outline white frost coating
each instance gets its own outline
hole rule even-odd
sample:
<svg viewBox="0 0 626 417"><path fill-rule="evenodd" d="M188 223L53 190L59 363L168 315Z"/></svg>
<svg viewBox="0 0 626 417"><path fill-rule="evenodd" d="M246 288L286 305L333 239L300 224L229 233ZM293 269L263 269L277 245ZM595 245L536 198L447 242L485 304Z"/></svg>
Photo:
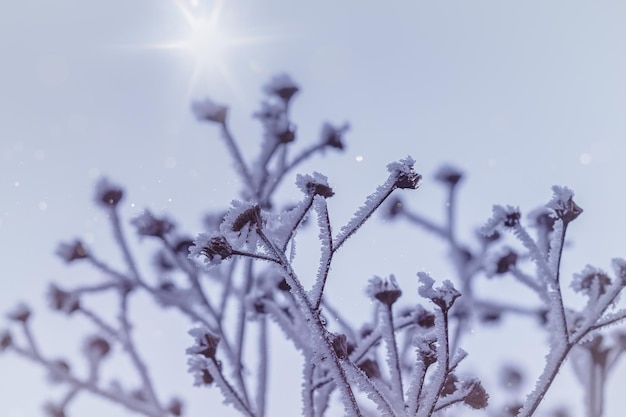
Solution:
<svg viewBox="0 0 626 417"><path fill-rule="evenodd" d="M519 208L508 205L506 207L499 205L494 205L492 209L492 216L483 227L480 228L480 232L487 237L491 236L501 227L502 227L508 216L519 214Z"/></svg>
<svg viewBox="0 0 626 417"><path fill-rule="evenodd" d="M434 280L431 276L423 272L418 272L417 274L421 285L418 289L418 293L423 297L431 300L441 307L440 303L443 303L448 309L453 304L454 300L460 296L460 292L456 289L450 280L444 280L439 288L433 288Z"/></svg>
<svg viewBox="0 0 626 417"><path fill-rule="evenodd" d="M393 189L396 177L392 174L383 185L377 187L376 191L367 197L365 202L356 212L348 223L342 227L335 239L336 247L339 247L349 237L369 218L376 208L380 205Z"/></svg>
<svg viewBox="0 0 626 417"><path fill-rule="evenodd" d="M537 244L528 233L526 229L518 223L513 229L513 233L528 251L531 258L535 263L541 273L540 278L545 282L551 281L554 274L548 263L548 254L541 250L539 248Z"/></svg>
<svg viewBox="0 0 626 417"><path fill-rule="evenodd" d="M551 273L551 278L555 283L556 281L559 268L560 257L562 250L562 246L564 242L564 237L565 229L563 220L557 218L553 226L553 231L550 240L550 247L548 255L548 266Z"/></svg>
<svg viewBox="0 0 626 417"><path fill-rule="evenodd" d="M365 373L351 362L344 364L344 369L348 378L356 383L356 384L376 406L382 415L392 417L402 415L403 406L399 408L397 406L400 404L390 404L383 393L383 387L378 385L376 380L373 380L367 377Z"/></svg>
<svg viewBox="0 0 626 417"><path fill-rule="evenodd" d="M255 231L257 226L252 224L244 220L246 212L250 213L254 208L256 204L249 202L244 202L234 199L231 203L231 208L224 217L224 219L220 227L220 232L232 246L234 248L240 250L248 250L253 251L256 249L258 237ZM233 230L235 228L240 230Z"/></svg>
<svg viewBox="0 0 626 417"><path fill-rule="evenodd" d="M310 195L311 193L310 184L319 184L330 188L328 182L328 178L324 175L318 172L314 172L310 175L306 175L298 174L296 178L296 184L299 189L305 194Z"/></svg>
<svg viewBox="0 0 626 417"><path fill-rule="evenodd" d="M581 272L574 274L570 287L576 292L586 295L590 295L594 291L593 287L595 286L599 287L608 285L610 281L607 273L601 269L588 264ZM601 288L596 288L599 293ZM596 297L592 297L597 299L597 294Z"/></svg>
<svg viewBox="0 0 626 417"><path fill-rule="evenodd" d="M392 274L387 278L382 278L378 276L374 276L368 280L368 285L366 291L367 295L373 299L377 299L376 296L378 294L389 291L401 291L397 283L395 276Z"/></svg>
<svg viewBox="0 0 626 417"><path fill-rule="evenodd" d="M328 219L328 212L325 198L319 195L316 195L313 200L313 206L317 214L318 225L319 227L320 255L320 264L318 270L316 279L311 292L311 299L315 302L321 299L329 264L332 254L332 240L330 226Z"/></svg>
<svg viewBox="0 0 626 417"><path fill-rule="evenodd" d="M410 174L413 172L412 169L415 163L415 161L412 157L408 156L407 157L398 161L392 162L387 165L388 172L393 173L401 173Z"/></svg>
<svg viewBox="0 0 626 417"><path fill-rule="evenodd" d="M192 260L196 260L196 258L202 258L203 263L206 267L211 268L215 267L220 264L223 259L219 254L215 254L212 259L206 256L202 252L203 248L208 247L212 238L219 236L215 234L204 233L200 233L193 242L189 249L188 259Z"/></svg>
<svg viewBox="0 0 626 417"><path fill-rule="evenodd" d="M568 210L568 202L573 199L574 195L573 191L567 187L560 186L554 185L552 188L553 192L553 196L551 200L545 206L555 211L563 211Z"/></svg>

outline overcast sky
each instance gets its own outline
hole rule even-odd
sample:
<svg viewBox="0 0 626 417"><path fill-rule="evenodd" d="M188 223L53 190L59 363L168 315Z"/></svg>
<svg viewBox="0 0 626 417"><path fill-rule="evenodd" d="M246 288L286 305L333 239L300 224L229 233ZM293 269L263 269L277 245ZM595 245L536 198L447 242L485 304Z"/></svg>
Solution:
<svg viewBox="0 0 626 417"><path fill-rule="evenodd" d="M503 2L494 0L435 2L318 1L310 3L276 0L249 2L229 0L219 13L218 32L223 40L220 48L208 48L201 56L192 50L174 47L193 35L188 22L175 1L38 1L5 3L0 14L0 255L0 311L9 311L20 299L35 307L41 338L61 353L65 329L79 324L45 318L43 297L48 281L62 282L68 269L53 255L57 242L80 236L116 259L103 214L92 205L93 183L103 174L125 185L128 192L123 212L128 218L146 207L172 215L191 234L199 232L204 211L223 208L237 195L237 181L216 130L195 121L190 111L190 101L208 96L229 105L231 125L248 158L255 154L261 141L261 127L250 117L260 101L262 86L273 74L287 72L303 87L292 108L300 141L316 141L322 121L351 124L346 152L316 159L302 168L326 173L337 195L331 206L339 227L386 176L385 164L411 154L427 180L442 162L455 164L467 173L460 196L461 234L466 238L489 217L493 203L518 205L527 211L550 200L552 184L571 186L585 212L570 230L572 244L563 263L566 275L582 270L587 263L609 270L611 257L626 256L624 198L626 122L626 4L620 1ZM424 243L424 233L374 224L338 260L337 271L350 271L351 281L336 287L354 295L354 304L364 303L363 287L371 275L396 273L407 292L416 295L415 272L425 269L440 274L448 273L443 250ZM0 355L0 400L6 417L28 417L40 414L40 403L62 394L45 384L42 372L26 362ZM441 219L443 192L428 180L420 190L406 197L412 206ZM154 326L145 333L174 356L187 344L186 328L174 338ZM88 399L80 400L74 414L98 416ZM195 17L215 10L214 3L187 7ZM624 405L615 395L608 403L607 415L617 415ZM124 415L121 410L103 408L102 415ZM175 386L179 388L192 380L183 378ZM359 315L349 310L346 315L357 321Z"/></svg>

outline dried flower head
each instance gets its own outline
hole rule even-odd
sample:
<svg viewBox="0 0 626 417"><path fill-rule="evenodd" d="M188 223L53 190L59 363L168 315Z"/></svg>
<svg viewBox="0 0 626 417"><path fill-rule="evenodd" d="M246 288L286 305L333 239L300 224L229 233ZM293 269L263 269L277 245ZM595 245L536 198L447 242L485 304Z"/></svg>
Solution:
<svg viewBox="0 0 626 417"><path fill-rule="evenodd" d="M228 258L233 254L231 246L224 236L218 235L218 236L201 233L196 239L193 245L189 249L189 257L191 258L196 257L201 255L205 256L209 264L216 265L218 264L223 260Z"/></svg>
<svg viewBox="0 0 626 417"><path fill-rule="evenodd" d="M499 257L495 263L495 268L492 272L496 275L501 275L506 273L512 270L516 265L518 259L518 255L513 250L509 249L506 252L499 256Z"/></svg>
<svg viewBox="0 0 626 417"><path fill-rule="evenodd" d="M96 183L96 188L95 199L96 203L106 208L112 208L116 207L123 197L123 189L119 186L110 182L107 178L102 178Z"/></svg>
<svg viewBox="0 0 626 417"><path fill-rule="evenodd" d="M196 101L192 103L192 110L197 119L201 121L207 121L216 123L221 124L225 124L227 116L228 109L226 106L220 105L211 100L207 98L201 101Z"/></svg>
<svg viewBox="0 0 626 417"><path fill-rule="evenodd" d="M327 146L331 147L336 149L343 150L345 146L342 140L344 134L349 130L349 126L348 122L343 125L338 127L334 126L327 122L325 122L322 127L321 134L321 142Z"/></svg>
<svg viewBox="0 0 626 417"><path fill-rule="evenodd" d="M459 380L457 376L453 373L450 373L446 378L443 386L441 392L441 396L446 396L452 394L457 390L457 386L456 385Z"/></svg>
<svg viewBox="0 0 626 417"><path fill-rule="evenodd" d="M56 253L59 256L66 262L68 263L72 262L76 260L88 258L88 253L84 245L80 240L77 239L70 243L60 243L57 248Z"/></svg>
<svg viewBox="0 0 626 417"><path fill-rule="evenodd" d="M51 309L65 313L69 315L80 309L80 304L78 295L73 292L68 292L60 289L54 284L50 284L47 294L49 305Z"/></svg>
<svg viewBox="0 0 626 417"><path fill-rule="evenodd" d="M87 338L84 344L83 351L90 362L96 363L100 361L110 353L111 347L110 343L104 338L98 335L94 335Z"/></svg>
<svg viewBox="0 0 626 417"><path fill-rule="evenodd" d="M398 162L394 162L387 165L388 172L396 174L396 179L394 185L395 188L406 189L416 189L419 187L422 176L414 171L413 168L415 161L410 156L404 159L403 159Z"/></svg>
<svg viewBox="0 0 626 417"><path fill-rule="evenodd" d="M390 306L397 301L402 294L402 291L400 290L394 275L393 274L386 278L375 276L370 279L367 289L367 294L371 297L376 299L385 305Z"/></svg>
<svg viewBox="0 0 626 417"><path fill-rule="evenodd" d="M149 236L162 238L174 228L174 224L166 218L156 218L150 211L146 209L142 214L135 217L131 222L137 229L138 234L144 236Z"/></svg>
<svg viewBox="0 0 626 417"><path fill-rule="evenodd" d="M455 187L461 180L463 176L463 173L455 167L448 165L444 165L439 168L435 175L436 180L445 184L451 187Z"/></svg>
<svg viewBox="0 0 626 417"><path fill-rule="evenodd" d="M508 206L504 207L499 205L494 205L492 209L492 216L480 230L483 235L487 237L491 236L498 231L501 227L512 228L519 224L521 215L518 207Z"/></svg>
<svg viewBox="0 0 626 417"><path fill-rule="evenodd" d="M572 190L566 187L556 186L555 184L552 188L554 194L550 202L545 206L553 210L557 217L567 224L577 218L583 211L573 200L574 194Z"/></svg>
<svg viewBox="0 0 626 417"><path fill-rule="evenodd" d="M199 355L206 358L215 359L216 350L220 339L207 328L203 326L189 330L189 334L195 338L195 342L193 346L189 347L186 351L187 354L192 355Z"/></svg>
<svg viewBox="0 0 626 417"><path fill-rule="evenodd" d="M269 95L274 95L280 98L287 104L295 94L299 91L299 87L295 83L287 74L280 74L273 77L271 81L264 87L264 91Z"/></svg>
<svg viewBox="0 0 626 417"><path fill-rule="evenodd" d="M488 403L489 396L482 385L479 380L472 380L463 383L464 387L463 388L467 389L469 384L471 386L469 394L464 398L464 403L474 409L483 409L487 407Z"/></svg>
<svg viewBox="0 0 626 417"><path fill-rule="evenodd" d="M13 321L24 323L27 322L31 315L31 310L25 303L20 303L14 307L14 309L7 313L7 318Z"/></svg>
<svg viewBox="0 0 626 417"><path fill-rule="evenodd" d="M582 272L575 274L571 283L571 287L574 291L579 292L585 295L589 295L594 293L598 296L604 294L606 290L612 283L612 281L606 272L590 265L587 265Z"/></svg>
<svg viewBox="0 0 626 417"><path fill-rule="evenodd" d="M302 175L298 174L296 180L296 184L301 191L306 194L312 196L319 195L325 198L333 197L334 192L330 186L328 185L328 181L327 177L315 171L312 175Z"/></svg>
<svg viewBox="0 0 626 417"><path fill-rule="evenodd" d="M442 312L447 312L452 306L455 300L461 295L459 291L455 289L452 283L448 280L443 281L442 286L438 288L433 288L434 280L427 274L423 272L418 272L418 277L420 282L419 293L422 297L430 299L434 304L441 308Z"/></svg>

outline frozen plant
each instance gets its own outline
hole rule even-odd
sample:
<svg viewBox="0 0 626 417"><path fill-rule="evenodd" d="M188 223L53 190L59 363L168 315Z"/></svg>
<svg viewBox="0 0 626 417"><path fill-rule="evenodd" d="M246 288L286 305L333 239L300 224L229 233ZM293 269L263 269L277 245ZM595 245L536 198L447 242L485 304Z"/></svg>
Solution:
<svg viewBox="0 0 626 417"><path fill-rule="evenodd" d="M561 264L568 226L584 211L575 203L573 191L566 187L554 186L552 199L544 206L529 213L530 224L535 230L534 237L522 223L522 215L518 207L494 205L492 216L476 235L477 241L474 245L459 241L456 230L457 188L464 174L452 166L443 166L435 175L436 180L443 184L447 192L445 221L442 225L411 209L399 198L390 199L383 214L387 220L405 220L435 235L447 243L454 270L463 295L450 314L456 323L453 346L457 346L463 335L476 322L488 323L499 322L504 314L516 314L538 319L550 336L543 372L538 377L533 390L525 399L516 404L504 406L505 414L494 415L525 417L535 415L537 409L567 358L571 359L576 374L585 392L585 417L601 417L603 413L605 387L608 375L625 349L623 332L617 332L611 337L604 337L600 331L625 319L626 310L617 305L620 293L626 284L626 260L613 258L614 278L602 270L589 266L568 280L561 277ZM509 300L485 298L475 289L477 281L485 276L489 279L508 276L529 289L536 295L536 307L521 306ZM587 299L585 305L578 309L567 307L562 292L567 285ZM511 233L519 246L513 249L505 237L505 233ZM553 415L566 416L566 411L559 410Z"/></svg>
<svg viewBox="0 0 626 417"><path fill-rule="evenodd" d="M187 415L182 398L164 398L136 339L139 323L132 323L130 311L137 292L148 296L156 305L177 311L187 318L190 345L186 351L190 385L220 390L224 401L246 417L266 416L268 385L281 382L271 378L269 326L275 326L302 356L302 408L288 412L313 417L332 415L338 397L345 416L441 417L461 406L476 410L486 409L489 397L479 379L464 372L462 362L469 354L458 346L474 317L492 320L509 311L544 317L553 335L544 370L530 396L509 415L532 416L569 353L578 355L578 374L589 386L589 417L601 414L603 378L621 352L606 346L597 331L626 317L624 310L614 311L617 297L626 279L626 261L615 260L616 279L591 266L573 279L572 287L589 298L586 308L577 312L565 308L561 291L560 263L567 226L581 213L570 190L556 187L534 239L521 224L521 216L517 208L496 206L491 220L484 226L478 252L456 240L454 198L462 173L448 166L436 176L449 190L445 227L410 212L396 195L417 189L422 181L410 156L387 165L388 178L374 190L344 226L332 223L327 202L335 193L328 178L319 172L295 176L295 184L301 192L300 201L287 206L276 201L278 189L302 162L327 150L344 150L348 125L323 124L319 141L299 147L297 131L289 110L301 88L287 75L275 77L265 88L266 99L255 116L263 126L263 142L255 161L246 161L228 123L229 108L208 99L191 105L196 118L217 128L229 152L242 185L240 197L224 211L207 215L206 229L188 237L173 220L146 210L129 222L137 235L160 244L154 257L158 272L151 274L141 270L136 251L132 250L120 211L126 193L122 187L103 178L96 186L95 203L105 212L124 263L120 267L102 259L80 239L60 244L56 253L67 263L87 263L100 273L100 282L67 289L52 283L47 293L51 310L70 316L83 316L94 328L84 339L81 358L52 358L41 348L31 327L33 318L29 306L20 304L7 314L11 328L0 331L0 351L12 352L44 367L51 382L65 387L61 398L44 406L46 414L53 417L70 416L73 400L86 393L116 403L143 416L158 417ZM352 325L326 295L327 281L333 278L331 268L342 247L385 203L387 216L406 217L449 242L458 277L438 282L426 272L418 272L418 285L409 292L422 303L398 308L403 293L394 275L365 277L363 283L374 309L374 321ZM474 292L473 279L480 274L510 274L535 291L542 306L528 311L503 302L481 300ZM314 271L298 271L294 263L296 237L312 218L318 231L319 265ZM134 388L104 370L113 355L126 357L136 375ZM521 242L525 255L509 249L494 262L500 234L510 230ZM116 298L114 319L89 306L96 296ZM529 259L536 265L534 274L517 267L519 259ZM312 285L305 286L302 276L316 276ZM79 359L86 367L76 366Z"/></svg>

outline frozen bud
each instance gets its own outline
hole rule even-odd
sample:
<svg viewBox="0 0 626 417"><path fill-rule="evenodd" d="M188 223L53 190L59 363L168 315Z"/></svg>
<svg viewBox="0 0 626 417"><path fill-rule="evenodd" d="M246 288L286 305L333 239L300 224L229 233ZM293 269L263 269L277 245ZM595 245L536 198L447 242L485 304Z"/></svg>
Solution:
<svg viewBox="0 0 626 417"><path fill-rule="evenodd" d="M83 350L86 356L91 362L96 363L106 357L110 351L111 347L110 343L105 339L100 336L95 335L90 337L86 339Z"/></svg>
<svg viewBox="0 0 626 417"><path fill-rule="evenodd" d="M63 312L69 315L76 311L80 309L80 304L79 299L77 294L73 292L69 292L62 290L52 283L49 287L47 294L49 305L53 310Z"/></svg>
<svg viewBox="0 0 626 417"><path fill-rule="evenodd" d="M424 335L417 335L414 340L414 345L416 346L419 357L426 368L433 364L437 361L437 349L436 345L437 341L435 336L431 334Z"/></svg>
<svg viewBox="0 0 626 417"><path fill-rule="evenodd" d="M259 205L255 205L240 213L233 221L231 226L231 230L237 232L241 231L247 224L254 225L260 225L262 222L260 207Z"/></svg>
<svg viewBox="0 0 626 417"><path fill-rule="evenodd" d="M57 248L56 253L59 256L66 262L68 263L72 262L76 260L83 259L88 257L88 252L83 244L80 240L76 240L70 243L60 243Z"/></svg>
<svg viewBox="0 0 626 417"><path fill-rule="evenodd" d="M557 217L560 219L566 224L576 219L583 211L573 200L574 194L572 190L566 187L554 186L552 188L554 194L552 200L545 206L553 210Z"/></svg>
<svg viewBox="0 0 626 417"><path fill-rule="evenodd" d="M479 380L473 380L463 383L465 389L468 384L471 384L471 389L469 393L464 399L464 403L474 409L483 409L487 407L488 403L489 396L482 385Z"/></svg>
<svg viewBox="0 0 626 417"><path fill-rule="evenodd" d="M149 236L162 238L174 228L174 224L166 218L156 218L150 211L146 209L142 214L134 218L131 222L137 229L138 234L144 236Z"/></svg>
<svg viewBox="0 0 626 417"><path fill-rule="evenodd" d="M178 398L173 398L169 403L167 407L167 411L172 415L177 417L182 416L183 404L183 402Z"/></svg>
<svg viewBox="0 0 626 417"><path fill-rule="evenodd" d="M12 346L13 342L13 340L11 334L8 330L2 330L4 331L0 331L0 352L1 352L7 349Z"/></svg>
<svg viewBox="0 0 626 417"><path fill-rule="evenodd" d="M321 142L327 146L341 150L345 148L342 140L344 135L349 129L349 125L350 124L346 123L342 126L338 127L334 126L329 123L325 122L322 127L321 136Z"/></svg>
<svg viewBox="0 0 626 417"><path fill-rule="evenodd" d="M581 273L575 273L571 285L571 287L574 291L579 292L585 295L596 293L596 295L601 295L605 293L607 288L612 284L610 277L605 272L598 268L588 265L587 265Z"/></svg>
<svg viewBox="0 0 626 417"><path fill-rule="evenodd" d="M221 124L225 124L227 116L228 109L226 106L220 105L207 98L201 101L196 101L192 103L192 111L198 120L203 121L207 121L216 123Z"/></svg>
<svg viewBox="0 0 626 417"><path fill-rule="evenodd" d="M123 189L117 185L113 184L109 180L105 178L101 178L96 185L96 189L95 198L96 203L102 206L107 208L116 207L123 197Z"/></svg>
<svg viewBox="0 0 626 417"><path fill-rule="evenodd" d="M495 274L504 274L508 272L514 268L518 259L518 255L512 250L508 250L508 252L501 256L496 263Z"/></svg>
<svg viewBox="0 0 626 417"><path fill-rule="evenodd" d="M418 305L415 313L415 317L417 324L421 327L426 328L430 328L434 326L435 322L435 315L422 307L422 306Z"/></svg>
<svg viewBox="0 0 626 417"><path fill-rule="evenodd" d="M213 236L206 234L200 234L196 239L193 246L189 248L190 257L202 255L206 257L212 264L218 264L222 260L226 259L232 255L232 248L224 236Z"/></svg>
<svg viewBox="0 0 626 417"><path fill-rule="evenodd" d="M14 309L7 313L7 318L14 321L19 322L26 323L31 315L31 310L27 305L23 303L19 303Z"/></svg>
<svg viewBox="0 0 626 417"><path fill-rule="evenodd" d="M396 178L394 184L394 188L407 189L416 189L419 187L422 176L413 170L414 161L410 156L400 161L388 164L387 168L390 173L396 173Z"/></svg>
<svg viewBox="0 0 626 417"><path fill-rule="evenodd" d="M519 224L519 222L521 215L518 208L511 206L504 207L499 205L494 205L492 209L493 215L479 231L486 237L492 236L500 227L512 228Z"/></svg>
<svg viewBox="0 0 626 417"><path fill-rule="evenodd" d="M433 288L434 280L427 274L423 272L419 272L417 275L421 284L418 291L421 296L429 299L444 312L447 312L452 306L454 302L461 294L455 289L453 285L449 280L445 280L440 288Z"/></svg>
<svg viewBox="0 0 626 417"><path fill-rule="evenodd" d="M372 277L369 281L367 292L369 296L376 299L385 305L390 306L396 302L402 294L402 292L399 288L394 275L392 274L387 278L383 278L376 276Z"/></svg>
<svg viewBox="0 0 626 417"><path fill-rule="evenodd" d="M206 358L215 359L216 350L220 339L218 336L212 334L208 328L204 327L190 329L189 334L195 338L195 344L186 350L186 354L197 354Z"/></svg>
<svg viewBox="0 0 626 417"><path fill-rule="evenodd" d="M436 172L435 177L436 180L445 184L451 187L455 187L459 183L463 176L462 172L456 168L448 165L444 165Z"/></svg>
<svg viewBox="0 0 626 417"><path fill-rule="evenodd" d="M59 359L51 362L49 366L49 371L48 378L52 383L56 383L63 382L68 376L70 371L70 367L68 363L64 360Z"/></svg>
<svg viewBox="0 0 626 417"><path fill-rule="evenodd" d="M328 184L327 177L315 171L312 175L297 175L296 184L301 191L310 196L319 195L325 198L333 197L334 192Z"/></svg>
<svg viewBox="0 0 626 417"><path fill-rule="evenodd" d="M264 86L264 91L269 95L274 95L280 98L287 104L293 96L299 91L299 87L295 83L287 74L279 74L281 75L274 76L268 84Z"/></svg>
<svg viewBox="0 0 626 417"><path fill-rule="evenodd" d="M295 141L296 135L296 128L290 125L283 130L284 131L278 132L276 136L280 143L286 144Z"/></svg>
<svg viewBox="0 0 626 417"><path fill-rule="evenodd" d="M348 355L348 347L347 338L345 334L332 334L331 337L332 346L335 353L339 359L345 359Z"/></svg>
<svg viewBox="0 0 626 417"><path fill-rule="evenodd" d="M551 211L551 210L546 207L540 207L530 212L527 216L531 225L539 229L547 230L548 232L553 230L555 221L556 220Z"/></svg>
<svg viewBox="0 0 626 417"><path fill-rule="evenodd" d="M358 366L366 375L367 377L372 378L381 378L381 373L378 364L375 360L369 359L365 359L359 363Z"/></svg>
<svg viewBox="0 0 626 417"><path fill-rule="evenodd" d="M232 255L232 249L230 245L223 236L216 236L211 238L207 246L202 248L202 253L206 256L211 260L218 255L221 259L225 259Z"/></svg>
<svg viewBox="0 0 626 417"><path fill-rule="evenodd" d="M446 396L452 394L457 390L456 383L459 381L455 374L451 373L446 378L443 386L441 392L441 396Z"/></svg>

